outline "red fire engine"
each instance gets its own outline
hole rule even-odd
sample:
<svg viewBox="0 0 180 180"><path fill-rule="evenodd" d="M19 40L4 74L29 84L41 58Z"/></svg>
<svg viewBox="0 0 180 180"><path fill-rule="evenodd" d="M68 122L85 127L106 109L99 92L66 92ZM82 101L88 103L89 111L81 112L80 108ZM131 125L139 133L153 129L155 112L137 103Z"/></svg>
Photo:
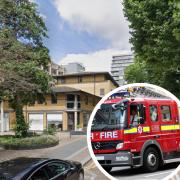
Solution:
<svg viewBox="0 0 180 180"><path fill-rule="evenodd" d="M178 106L174 100L164 99L132 98L124 99L117 98L115 99L107 100L103 103L98 111L97 111L92 124L91 131L91 140L93 151L98 161L107 172L111 171L112 167L123 166L139 167L142 166L148 171L155 171L163 164L180 161L180 128Z"/></svg>

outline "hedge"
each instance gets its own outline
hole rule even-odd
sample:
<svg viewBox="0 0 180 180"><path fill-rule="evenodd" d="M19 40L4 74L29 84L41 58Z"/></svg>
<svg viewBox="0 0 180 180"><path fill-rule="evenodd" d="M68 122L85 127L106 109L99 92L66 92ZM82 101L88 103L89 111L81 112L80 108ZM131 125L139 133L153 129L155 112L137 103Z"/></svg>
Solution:
<svg viewBox="0 0 180 180"><path fill-rule="evenodd" d="M22 138L17 138L13 136L0 136L0 147L4 148L5 149L35 149L51 147L57 145L59 143L59 139L55 136L51 135L39 135L41 136L37 136Z"/></svg>

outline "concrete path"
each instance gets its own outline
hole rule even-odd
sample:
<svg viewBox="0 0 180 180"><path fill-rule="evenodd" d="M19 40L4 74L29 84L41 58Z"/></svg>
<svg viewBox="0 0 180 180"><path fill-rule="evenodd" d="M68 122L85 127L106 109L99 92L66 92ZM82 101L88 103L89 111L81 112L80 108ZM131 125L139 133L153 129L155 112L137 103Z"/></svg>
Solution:
<svg viewBox="0 0 180 180"><path fill-rule="evenodd" d="M72 136L71 139L68 132L61 132L57 134L57 135L60 140L60 144L54 147L41 149L31 150L0 150L0 162L12 159L19 157L46 157L51 158L64 159L75 160L80 162L83 164L84 164L90 160L90 157L88 152L86 140L86 136L81 135L77 136Z"/></svg>

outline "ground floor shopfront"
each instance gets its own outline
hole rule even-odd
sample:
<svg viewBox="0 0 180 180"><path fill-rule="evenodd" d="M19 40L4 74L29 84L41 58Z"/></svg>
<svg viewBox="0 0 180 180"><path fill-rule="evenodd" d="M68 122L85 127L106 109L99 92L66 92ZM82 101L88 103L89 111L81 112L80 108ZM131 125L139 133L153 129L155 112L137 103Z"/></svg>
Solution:
<svg viewBox="0 0 180 180"><path fill-rule="evenodd" d="M49 127L56 127L56 129L61 130L78 130L86 128L91 112L81 111L74 111L76 112L70 111L71 112L63 111L49 111L47 112L28 112L28 117L29 129L33 131L43 131L43 130L48 128Z"/></svg>
<svg viewBox="0 0 180 180"><path fill-rule="evenodd" d="M60 112L62 111L56 112L51 111L53 112L47 111L49 112L27 112L26 118L29 125L29 130L34 131L43 131L43 130L48 128L49 127L54 127L58 130L81 130L86 128L88 123L89 118L91 113L90 111L86 112L87 111L71 112ZM4 112L3 125L3 131L6 132L13 130L15 126L15 116L13 112ZM75 128L76 121L77 123L76 127ZM0 125L0 130L1 128L1 123ZM74 119L77 118L77 120Z"/></svg>

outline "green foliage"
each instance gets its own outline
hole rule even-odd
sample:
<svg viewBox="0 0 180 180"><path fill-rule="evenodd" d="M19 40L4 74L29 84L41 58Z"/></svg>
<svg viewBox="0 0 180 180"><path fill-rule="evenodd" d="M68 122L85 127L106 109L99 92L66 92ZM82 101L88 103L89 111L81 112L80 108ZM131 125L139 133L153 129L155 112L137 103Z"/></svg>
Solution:
<svg viewBox="0 0 180 180"><path fill-rule="evenodd" d="M43 131L44 134L51 135L55 135L56 131L56 128L54 127L49 126L48 128Z"/></svg>
<svg viewBox="0 0 180 180"><path fill-rule="evenodd" d="M15 111L16 109L16 121L15 132L15 136L19 138L22 137L26 137L27 135L27 131L29 127L27 123L25 122L23 113L22 108L19 104L16 104Z"/></svg>
<svg viewBox="0 0 180 180"><path fill-rule="evenodd" d="M36 10L36 5L28 0L1 0L0 3L0 78L0 96L2 100L5 97L9 99L12 107L15 109L16 115L16 136L26 136L28 127L24 121L24 117L22 113L19 108L22 110L23 105L29 104L35 101L38 97L42 96L41 97L49 91L49 83L52 79L47 73L47 68L50 61L47 48L43 46L43 38L47 37L46 32L47 30L43 21Z"/></svg>
<svg viewBox="0 0 180 180"><path fill-rule="evenodd" d="M1 0L0 3L0 21L1 29L6 29L10 30L15 38L18 39L22 40L25 42L29 42L34 43L32 44L36 46L38 45L42 45L42 37L43 37L47 36L46 32L47 30L42 18L39 15L39 14L36 9L36 4L31 2L28 0Z"/></svg>
<svg viewBox="0 0 180 180"><path fill-rule="evenodd" d="M132 38L130 40L133 45L133 49L135 53L136 65L133 66L137 68L139 72L138 63L143 63L143 70L148 74L147 79L145 75L145 81L159 85L169 90L176 95L180 97L180 52L179 31L180 27L179 8L178 3L174 0L150 0L152 1L144 0L141 1L137 0L124 0L124 9L125 15L130 22L130 26ZM138 78L135 80L139 80L139 76ZM173 81L173 87L171 85ZM129 70L128 74L131 72Z"/></svg>
<svg viewBox="0 0 180 180"><path fill-rule="evenodd" d="M138 63L135 63L129 66L125 69L125 79L128 80L129 83L135 83L137 82L142 83L147 81L147 73L145 69L145 65L142 63L136 62Z"/></svg>
<svg viewBox="0 0 180 180"><path fill-rule="evenodd" d="M44 148L54 146L58 144L59 143L59 139L55 136L49 135L39 135L41 136L37 136L22 138L17 138L13 136L1 136L0 139L0 146L6 149L31 149Z"/></svg>

